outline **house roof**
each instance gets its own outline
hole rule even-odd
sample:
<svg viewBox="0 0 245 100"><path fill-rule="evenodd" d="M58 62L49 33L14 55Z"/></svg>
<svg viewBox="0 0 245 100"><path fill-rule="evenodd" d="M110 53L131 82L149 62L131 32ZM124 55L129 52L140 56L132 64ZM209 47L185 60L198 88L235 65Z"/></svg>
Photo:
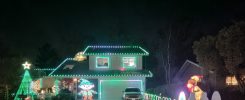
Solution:
<svg viewBox="0 0 245 100"><path fill-rule="evenodd" d="M41 72L43 73L41 74L47 75L53 71L55 69L53 68L35 68L34 71Z"/></svg>
<svg viewBox="0 0 245 100"><path fill-rule="evenodd" d="M75 61L71 58L67 58L54 70L49 74L49 76L60 77L100 77L117 76L135 76L148 77L152 77L152 73L150 71L142 70L131 70L125 71L115 70L97 71L93 70L89 70L89 65L88 60L80 62L76 61Z"/></svg>
<svg viewBox="0 0 245 100"><path fill-rule="evenodd" d="M149 54L146 50L139 46L87 46L84 51L83 54L86 55L126 55L124 54L131 55L149 55Z"/></svg>
<svg viewBox="0 0 245 100"><path fill-rule="evenodd" d="M200 75L204 74L202 72L203 68L199 65L189 60L186 60L185 62L177 73L174 78L174 81L187 81L191 76L196 75Z"/></svg>

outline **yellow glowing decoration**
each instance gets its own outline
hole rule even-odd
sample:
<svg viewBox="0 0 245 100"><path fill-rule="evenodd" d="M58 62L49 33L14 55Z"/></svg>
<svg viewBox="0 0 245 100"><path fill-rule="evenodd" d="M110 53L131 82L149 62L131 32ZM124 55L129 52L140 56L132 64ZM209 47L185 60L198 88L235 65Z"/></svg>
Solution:
<svg viewBox="0 0 245 100"><path fill-rule="evenodd" d="M30 69L31 64L26 61L24 64L22 64L24 67L24 69Z"/></svg>
<svg viewBox="0 0 245 100"><path fill-rule="evenodd" d="M39 80L33 81L32 84L32 88L35 93L39 93L38 92L41 88L41 83L40 78Z"/></svg>
<svg viewBox="0 0 245 100"><path fill-rule="evenodd" d="M77 78L73 78L73 81L76 82L79 80Z"/></svg>
<svg viewBox="0 0 245 100"><path fill-rule="evenodd" d="M83 61L87 59L86 56L83 55L83 52L79 52L75 55L74 60L79 61Z"/></svg>
<svg viewBox="0 0 245 100"><path fill-rule="evenodd" d="M195 99L197 100L201 100L201 97L203 93L203 91L197 84L198 82L202 82L201 81L202 76L199 76L195 75L193 76L188 80L187 87L188 88L190 92L195 94Z"/></svg>

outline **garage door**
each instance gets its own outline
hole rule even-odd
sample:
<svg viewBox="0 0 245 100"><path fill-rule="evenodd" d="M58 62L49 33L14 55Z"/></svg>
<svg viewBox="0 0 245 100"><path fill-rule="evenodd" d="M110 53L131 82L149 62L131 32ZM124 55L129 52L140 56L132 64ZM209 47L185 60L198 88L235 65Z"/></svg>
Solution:
<svg viewBox="0 0 245 100"><path fill-rule="evenodd" d="M100 96L100 100L121 100L123 95L123 90L124 92L125 88L130 87L136 87L142 90L143 86L142 85L142 80L100 80L100 83L101 87L99 89Z"/></svg>

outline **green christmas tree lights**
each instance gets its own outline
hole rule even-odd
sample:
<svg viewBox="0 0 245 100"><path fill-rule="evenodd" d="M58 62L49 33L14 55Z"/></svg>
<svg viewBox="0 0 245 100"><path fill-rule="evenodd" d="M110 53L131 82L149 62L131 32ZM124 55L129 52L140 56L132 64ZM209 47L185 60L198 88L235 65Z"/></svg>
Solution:
<svg viewBox="0 0 245 100"><path fill-rule="evenodd" d="M23 100L20 98L24 98L31 97L33 94L34 93L31 88L31 85L30 85L32 81L32 79L29 72L29 67L30 69L31 63L30 65L27 61L25 64L21 64L24 66L25 72L22 80L18 90L15 96L14 100Z"/></svg>

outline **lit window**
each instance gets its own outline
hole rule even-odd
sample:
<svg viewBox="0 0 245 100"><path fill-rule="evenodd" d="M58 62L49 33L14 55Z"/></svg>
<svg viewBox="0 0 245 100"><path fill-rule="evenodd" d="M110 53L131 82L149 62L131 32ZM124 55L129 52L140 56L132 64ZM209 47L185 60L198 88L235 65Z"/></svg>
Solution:
<svg viewBox="0 0 245 100"><path fill-rule="evenodd" d="M226 85L238 85L238 83L235 77L236 76L227 76L226 79Z"/></svg>
<svg viewBox="0 0 245 100"><path fill-rule="evenodd" d="M96 57L96 68L109 68L109 57Z"/></svg>
<svg viewBox="0 0 245 100"><path fill-rule="evenodd" d="M123 57L123 67L128 68L136 67L136 61L135 57Z"/></svg>

